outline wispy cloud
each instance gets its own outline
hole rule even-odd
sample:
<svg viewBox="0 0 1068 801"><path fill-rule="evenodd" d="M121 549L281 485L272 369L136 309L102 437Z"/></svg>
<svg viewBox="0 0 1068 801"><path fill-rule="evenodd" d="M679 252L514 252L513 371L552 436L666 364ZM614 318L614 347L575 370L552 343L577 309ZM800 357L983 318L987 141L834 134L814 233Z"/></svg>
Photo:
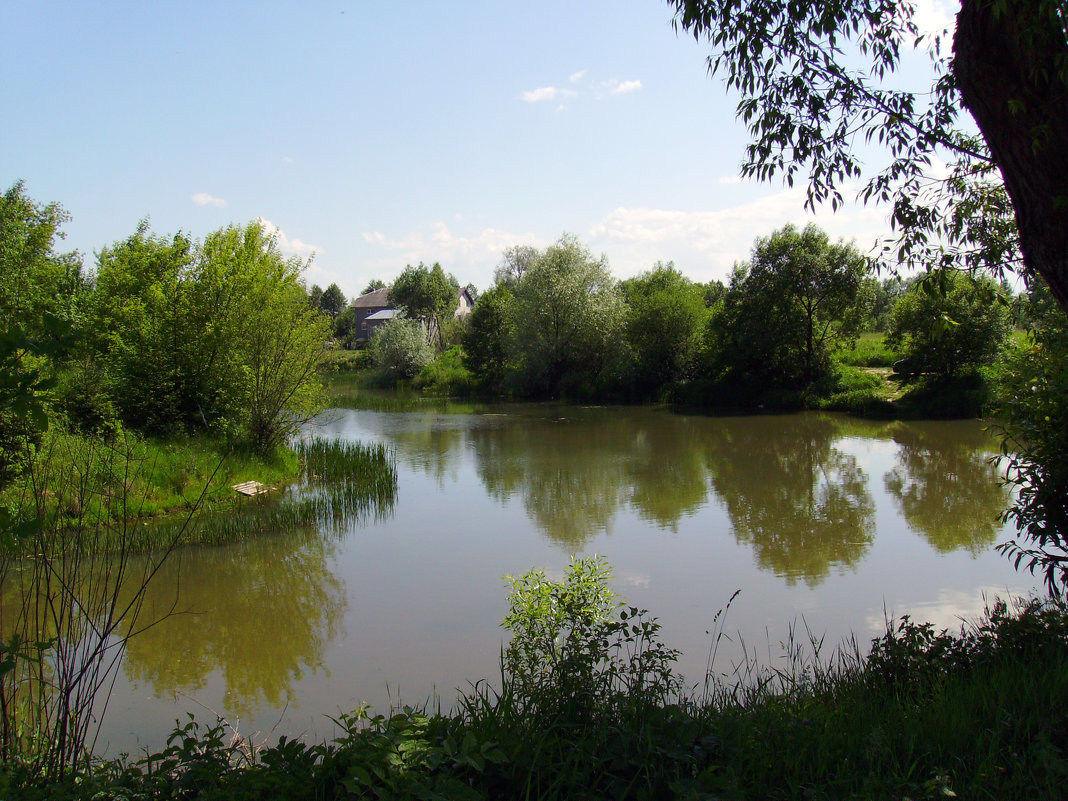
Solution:
<svg viewBox="0 0 1068 801"><path fill-rule="evenodd" d="M630 93L641 89L643 83L639 80L627 80L629 81L617 82L610 88L610 93L614 95Z"/></svg>
<svg viewBox="0 0 1068 801"><path fill-rule="evenodd" d="M259 217L258 221L265 232L275 236L280 251L287 256L296 256L302 258L308 258L322 252L322 249L312 244L305 242L298 238L289 238L283 230L265 218Z"/></svg>
<svg viewBox="0 0 1068 801"><path fill-rule="evenodd" d="M569 82L574 84L580 81L586 74L587 70L581 70L573 73L569 76Z"/></svg>
<svg viewBox="0 0 1068 801"><path fill-rule="evenodd" d="M503 250L514 245L540 245L533 233L515 233L497 228L485 228L464 234L455 233L442 220L432 222L428 231L410 232L398 238L392 238L379 231L362 232L362 237L366 243L381 248L391 254L377 262L384 269L391 269L398 274L405 264L420 262L441 262L447 271L454 272L463 284L468 280L484 280L499 261Z"/></svg>
<svg viewBox="0 0 1068 801"><path fill-rule="evenodd" d="M712 211L619 207L589 230L593 250L604 250L609 254L614 274L623 277L649 269L656 260L674 260L682 271L697 280L726 279L734 263L748 259L754 240L790 223L801 226L814 221L834 238L855 239L858 248L866 252L887 234L886 212L877 208L848 205L833 215L829 208L814 214L804 211L804 187L795 187L730 207Z"/></svg>
<svg viewBox="0 0 1068 801"><path fill-rule="evenodd" d="M946 6L943 0L919 0L914 6L915 10L913 19L921 33L936 33L947 29L951 30L955 25L955 16Z"/></svg>
<svg viewBox="0 0 1068 801"><path fill-rule="evenodd" d="M533 103L553 100L563 95L564 90L553 86L546 86L523 92L522 99L526 102Z"/></svg>
<svg viewBox="0 0 1068 801"><path fill-rule="evenodd" d="M192 201L199 206L208 206L223 207L227 205L226 201L222 198L216 197L206 192L198 192L191 196Z"/></svg>

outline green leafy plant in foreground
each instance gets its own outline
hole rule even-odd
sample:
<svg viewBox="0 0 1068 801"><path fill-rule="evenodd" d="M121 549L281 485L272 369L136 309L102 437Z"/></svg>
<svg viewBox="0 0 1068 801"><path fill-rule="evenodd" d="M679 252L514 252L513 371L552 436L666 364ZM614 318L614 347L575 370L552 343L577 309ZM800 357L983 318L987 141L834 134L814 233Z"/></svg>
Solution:
<svg viewBox="0 0 1068 801"><path fill-rule="evenodd" d="M548 580L543 570L534 570L517 578L505 577L512 588L509 611L502 624L514 635L504 653L504 671L516 696L522 700L524 711L545 719L593 720L598 713L612 714L648 703L666 703L676 699L681 689L681 679L672 668L680 653L658 641L660 625L655 618L647 619L647 611L621 605L607 585L612 571L602 557L574 558L561 582Z"/></svg>

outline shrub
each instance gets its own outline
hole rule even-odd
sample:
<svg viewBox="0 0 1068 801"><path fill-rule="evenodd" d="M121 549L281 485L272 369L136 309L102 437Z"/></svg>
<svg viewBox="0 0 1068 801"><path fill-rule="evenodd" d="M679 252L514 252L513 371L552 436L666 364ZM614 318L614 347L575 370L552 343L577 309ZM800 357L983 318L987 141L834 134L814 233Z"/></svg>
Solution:
<svg viewBox="0 0 1068 801"><path fill-rule="evenodd" d="M369 347L372 361L381 374L386 383L394 384L401 379L411 379L434 359L434 351L427 341L426 333L422 324L418 321L400 317L395 317L373 333Z"/></svg>
<svg viewBox="0 0 1068 801"><path fill-rule="evenodd" d="M517 578L505 577L511 588L509 611L502 624L514 634L504 653L505 678L524 713L546 721L563 719L575 724L604 723L603 717L618 718L647 704L667 704L681 692L681 678L672 670L679 652L663 645L658 638L660 626L656 619L647 619L645 610L620 605L607 585L612 571L602 557L574 558L561 582L550 581L542 570L534 570Z"/></svg>
<svg viewBox="0 0 1068 801"><path fill-rule="evenodd" d="M413 385L424 392L436 395L462 395L471 393L474 377L465 365L463 351L459 345L453 345L423 368L413 381Z"/></svg>

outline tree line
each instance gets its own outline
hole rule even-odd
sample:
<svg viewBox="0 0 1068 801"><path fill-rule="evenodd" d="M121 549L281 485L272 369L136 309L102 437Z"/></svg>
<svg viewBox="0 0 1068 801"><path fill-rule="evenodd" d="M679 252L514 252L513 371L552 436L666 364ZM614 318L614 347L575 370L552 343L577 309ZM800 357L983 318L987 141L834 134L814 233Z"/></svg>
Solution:
<svg viewBox="0 0 1068 801"><path fill-rule="evenodd" d="M815 225L801 229L788 225L755 242L749 259L735 266L726 284L716 281L704 284L687 279L672 263L658 263L643 274L616 282L604 256L596 257L575 237L567 234L548 248L515 247L505 253L492 286L480 296L462 336L463 360L481 391L518 397L633 400L687 400L709 406L744 406L775 400L790 405L805 393L827 394L836 390L841 378L833 354L852 348L863 331L884 331L908 372L950 379L993 362L1005 345L1013 324L1009 304L997 301L1006 290L989 278L939 273L939 285L919 279L879 278L871 273L868 259L851 244L833 242Z"/></svg>

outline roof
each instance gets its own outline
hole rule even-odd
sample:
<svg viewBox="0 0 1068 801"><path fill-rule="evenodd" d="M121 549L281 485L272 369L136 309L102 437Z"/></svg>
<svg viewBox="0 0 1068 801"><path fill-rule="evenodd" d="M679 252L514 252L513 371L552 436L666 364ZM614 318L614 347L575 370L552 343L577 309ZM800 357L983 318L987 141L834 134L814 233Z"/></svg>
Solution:
<svg viewBox="0 0 1068 801"><path fill-rule="evenodd" d="M392 319L398 315L399 311L395 309L384 309L377 312L372 313L365 318L366 321L385 320Z"/></svg>
<svg viewBox="0 0 1068 801"><path fill-rule="evenodd" d="M359 308L366 308L370 307L377 308L385 308L390 306L390 302L388 296L388 288L382 288L367 293L352 300L351 306Z"/></svg>

